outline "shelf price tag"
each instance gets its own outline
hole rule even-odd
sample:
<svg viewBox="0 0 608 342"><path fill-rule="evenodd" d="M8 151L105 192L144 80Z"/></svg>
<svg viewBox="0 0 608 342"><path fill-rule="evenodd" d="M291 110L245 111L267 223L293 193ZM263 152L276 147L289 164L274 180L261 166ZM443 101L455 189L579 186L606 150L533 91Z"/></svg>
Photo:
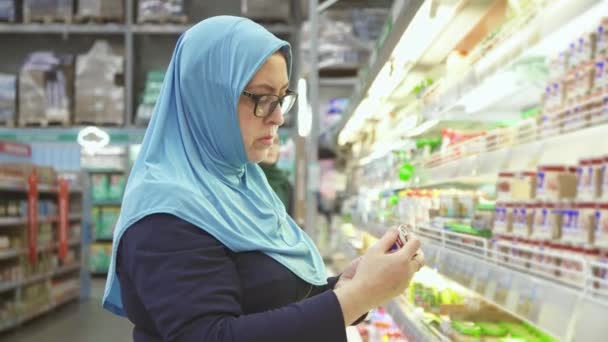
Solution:
<svg viewBox="0 0 608 342"><path fill-rule="evenodd" d="M33 174L28 177L28 191L27 195L28 199L28 208L27 212L28 216L28 228L27 232L28 242L28 256L31 264L36 264L38 257L37 243L38 221L38 180L37 175Z"/></svg>
<svg viewBox="0 0 608 342"><path fill-rule="evenodd" d="M58 202L58 209L59 213L58 222L58 256L61 261L65 261L68 251L68 241L67 234L69 222L69 200L68 202L69 191L67 182L62 179L59 181Z"/></svg>

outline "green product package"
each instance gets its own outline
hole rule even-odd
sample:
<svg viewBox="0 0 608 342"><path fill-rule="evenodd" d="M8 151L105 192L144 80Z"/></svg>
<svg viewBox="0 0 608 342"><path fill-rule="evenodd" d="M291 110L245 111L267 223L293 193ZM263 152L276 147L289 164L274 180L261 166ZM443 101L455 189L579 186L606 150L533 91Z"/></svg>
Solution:
<svg viewBox="0 0 608 342"><path fill-rule="evenodd" d="M110 199L115 200L120 200L122 197L124 191L125 185L125 176L123 175L111 175L110 178L107 197Z"/></svg>
<svg viewBox="0 0 608 342"><path fill-rule="evenodd" d="M496 207L496 204L494 203L479 203L476 207L477 210L484 211L495 211Z"/></svg>
<svg viewBox="0 0 608 342"><path fill-rule="evenodd" d="M498 324L489 322L476 322L476 325L480 327L482 334L486 336L500 337L504 337L508 334L508 330Z"/></svg>
<svg viewBox="0 0 608 342"><path fill-rule="evenodd" d="M481 328L474 323L473 322L457 321L452 321L452 327L458 332L464 335L466 335L476 337L480 337L481 335Z"/></svg>
<svg viewBox="0 0 608 342"><path fill-rule="evenodd" d="M120 212L118 208L104 208L102 211L102 217L104 236L105 238L112 237L114 228L117 222L119 216L119 212Z"/></svg>
<svg viewBox="0 0 608 342"><path fill-rule="evenodd" d="M455 224L451 224L447 226L449 230L460 233L484 237L491 237L491 231L486 230L482 230L476 229L468 225Z"/></svg>
<svg viewBox="0 0 608 342"><path fill-rule="evenodd" d="M92 194L93 200L106 200L108 195L108 176L105 174L95 174L91 176L92 188Z"/></svg>

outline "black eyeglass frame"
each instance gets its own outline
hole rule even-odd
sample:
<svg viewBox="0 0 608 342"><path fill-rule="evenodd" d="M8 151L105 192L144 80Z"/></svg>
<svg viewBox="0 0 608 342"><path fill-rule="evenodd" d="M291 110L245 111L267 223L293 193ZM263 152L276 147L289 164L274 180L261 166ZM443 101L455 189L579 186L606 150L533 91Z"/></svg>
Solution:
<svg viewBox="0 0 608 342"><path fill-rule="evenodd" d="M273 94L254 94L245 90L241 94L252 99L255 104L253 112L254 116L262 118L266 117L272 114L276 108L279 103L283 104L282 103L287 96L294 96L294 102L291 107L286 111L282 113L285 114L290 110L297 101L298 97L298 93L290 89L287 89L285 95L280 96ZM265 115L256 115L260 99L265 96L271 96L277 99L271 102L271 106L269 112Z"/></svg>

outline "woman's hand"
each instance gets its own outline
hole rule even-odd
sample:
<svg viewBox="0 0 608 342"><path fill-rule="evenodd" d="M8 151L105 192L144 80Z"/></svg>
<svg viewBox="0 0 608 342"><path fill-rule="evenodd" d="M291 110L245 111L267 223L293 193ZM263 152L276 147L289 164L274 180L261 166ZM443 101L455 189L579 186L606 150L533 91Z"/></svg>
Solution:
<svg viewBox="0 0 608 342"><path fill-rule="evenodd" d="M341 287L343 286L354 278L355 274L356 274L358 265L362 257L358 257L352 261L351 262L347 268L340 274L339 279L334 288L336 289Z"/></svg>
<svg viewBox="0 0 608 342"><path fill-rule="evenodd" d="M342 308L345 324L349 325L366 312L373 308L383 304L392 298L402 293L408 286L413 276L423 265L424 261L422 255L415 257L420 247L420 242L414 235L410 235L408 240L402 248L394 252L387 253L397 238L399 231L395 228L390 228L385 235L362 256L354 268L356 272L350 281L346 281L340 288L336 287L335 291Z"/></svg>

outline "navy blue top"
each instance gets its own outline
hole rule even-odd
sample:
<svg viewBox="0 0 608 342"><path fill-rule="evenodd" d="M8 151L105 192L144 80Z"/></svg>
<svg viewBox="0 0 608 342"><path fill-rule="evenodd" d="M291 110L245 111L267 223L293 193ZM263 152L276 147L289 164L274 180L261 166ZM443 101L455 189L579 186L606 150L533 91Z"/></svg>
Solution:
<svg viewBox="0 0 608 342"><path fill-rule="evenodd" d="M319 287L308 284L273 259L259 252L234 253L213 237L201 229L175 216L164 214L155 214L146 217L129 228L121 239L118 252L117 271L120 283L124 308L130 321L134 324L133 336L134 342L169 341L219 341L276 342L347 341L342 312L335 293L331 290L338 279L330 278L327 285Z"/></svg>

